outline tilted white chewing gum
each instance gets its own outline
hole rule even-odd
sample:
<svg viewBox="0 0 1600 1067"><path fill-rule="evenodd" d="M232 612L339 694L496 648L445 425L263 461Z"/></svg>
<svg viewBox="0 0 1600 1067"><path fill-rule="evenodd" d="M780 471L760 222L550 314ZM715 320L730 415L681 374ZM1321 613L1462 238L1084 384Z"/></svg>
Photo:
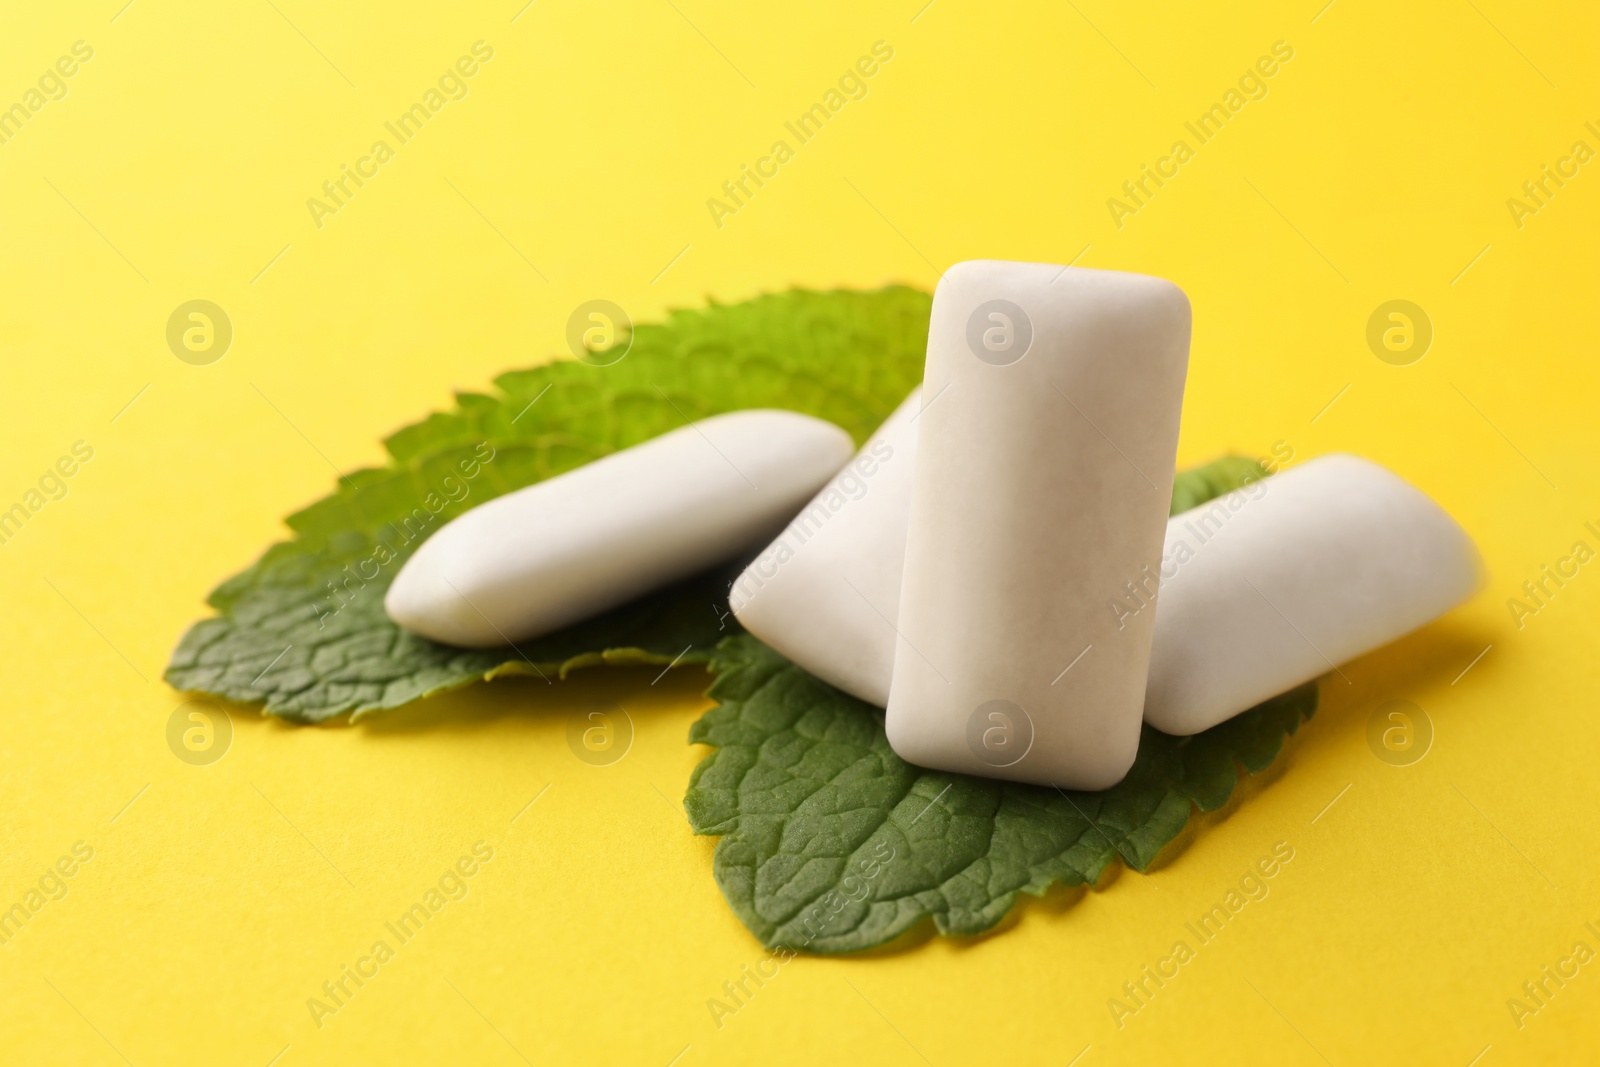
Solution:
<svg viewBox="0 0 1600 1067"><path fill-rule="evenodd" d="M444 525L404 564L384 599L388 615L401 627L437 641L467 647L494 647L534 637L599 613L731 557L772 534L849 459L854 445L845 430L823 420L784 410L746 410L708 418L482 504Z"/></svg>
<svg viewBox="0 0 1600 1067"><path fill-rule="evenodd" d="M806 505L783 532L743 572L730 590L730 606L741 624L755 636L823 680L880 707L886 704L895 648L894 619L898 612L906 532L910 509L920 390L914 390L844 468Z"/></svg>
<svg viewBox="0 0 1600 1067"><path fill-rule="evenodd" d="M1314 459L1172 518L1160 578L1145 720L1167 734L1194 734L1417 629L1470 597L1482 583L1482 563L1472 540L1432 499L1385 468L1351 455L1331 455Z"/></svg>
<svg viewBox="0 0 1600 1067"><path fill-rule="evenodd" d="M1035 264L977 261L958 264L945 274L934 295L886 730L893 749L909 762L933 768L1078 789L1102 789L1122 780L1137 753L1155 613L1116 618L1105 605L1125 581L1158 564L1170 503L1191 323L1188 300L1171 282L1143 275Z"/></svg>

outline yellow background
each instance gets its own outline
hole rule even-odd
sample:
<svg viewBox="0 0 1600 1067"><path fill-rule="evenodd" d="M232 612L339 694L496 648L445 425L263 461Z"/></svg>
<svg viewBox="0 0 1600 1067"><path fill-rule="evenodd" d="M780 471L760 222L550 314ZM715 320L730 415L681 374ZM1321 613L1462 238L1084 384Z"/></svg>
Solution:
<svg viewBox="0 0 1600 1067"><path fill-rule="evenodd" d="M10 906L80 839L95 855L0 953L0 1058L9 1063L708 1063L1470 1063L1569 1062L1596 1041L1600 964L1589 964L1519 1029L1506 1003L1600 921L1600 731L1593 716L1600 567L1588 566L1519 631L1505 602L1600 520L1593 428L1600 388L1592 336L1600 170L1592 162L1519 230L1505 203L1600 120L1591 7L1484 0L1187 5L852 2L771 7L712 0L359 5L98 0L8 7L0 37L0 104L18 99L78 39L95 55L0 152L0 508L19 500L78 439L95 455L0 553L0 905ZM181 697L158 680L167 655L209 589L282 535L278 517L326 492L338 470L380 462L379 437L507 369L563 351L566 316L583 300L614 299L636 318L791 286L933 285L948 264L971 257L1045 260L1166 275L1191 294L1196 324L1180 461L1288 444L1299 459L1343 449L1379 459L1437 497L1481 543L1490 584L1473 603L1324 683L1324 706L1270 774L1147 875L1112 875L1096 891L1031 902L997 935L856 959L797 959L718 1029L706 1002L765 954L723 902L710 876L711 840L691 838L679 801L701 750L684 744L706 680L699 670L590 672L556 687L508 679L350 725L310 730L236 713L232 751L209 768L177 761L163 731ZM318 1030L305 1003L480 839L496 849L469 889ZM1296 850L1271 887L1119 1030L1106 1004L1279 840ZM495 58L321 230L304 204L480 38ZM719 230L704 203L881 39L895 55L831 124ZM1280 39L1295 57L1148 205L1118 229L1105 204ZM610 768L582 764L565 745L566 711L600 695L621 700L638 728L632 751ZM165 346L167 316L195 297L226 308L237 336L220 363L190 367ZM1425 307L1437 336L1420 363L1391 367L1366 347L1368 314L1396 297ZM1368 717L1387 700L1413 701L1434 725L1432 749L1414 766L1388 766L1367 745Z"/></svg>

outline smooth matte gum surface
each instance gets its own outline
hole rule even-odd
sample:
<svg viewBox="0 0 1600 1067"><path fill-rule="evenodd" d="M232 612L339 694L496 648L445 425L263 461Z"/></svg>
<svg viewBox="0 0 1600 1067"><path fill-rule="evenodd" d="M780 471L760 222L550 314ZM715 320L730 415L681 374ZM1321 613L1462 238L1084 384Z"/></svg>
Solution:
<svg viewBox="0 0 1600 1067"><path fill-rule="evenodd" d="M396 624L437 641L469 647L494 647L537 636L596 614L731 557L776 530L847 461L854 446L847 432L823 420L788 411L748 410L705 419L473 508L441 528L405 563L385 597L385 608Z"/></svg>
<svg viewBox="0 0 1600 1067"><path fill-rule="evenodd" d="M1119 621L1105 607L1124 582L1159 563L1170 499L1190 331L1189 301L1173 283L1149 276L1037 264L976 261L955 265L942 279L934 297L898 623L899 631L886 716L889 743L906 760L929 767L1080 789L1102 789L1122 779L1137 752L1154 612Z"/></svg>
<svg viewBox="0 0 1600 1067"><path fill-rule="evenodd" d="M1481 583L1481 562L1472 540L1435 502L1386 468L1353 456L1335 454L1314 459L1172 519L1162 570L1145 718L1152 726L1172 734L1193 734L1410 632L1467 599Z"/></svg>
<svg viewBox="0 0 1600 1067"><path fill-rule="evenodd" d="M750 565L731 587L730 604L740 623L754 635L822 679L880 707L886 704L895 648L895 618L898 612L916 449L916 418L920 404L920 390L914 390L853 458Z"/></svg>

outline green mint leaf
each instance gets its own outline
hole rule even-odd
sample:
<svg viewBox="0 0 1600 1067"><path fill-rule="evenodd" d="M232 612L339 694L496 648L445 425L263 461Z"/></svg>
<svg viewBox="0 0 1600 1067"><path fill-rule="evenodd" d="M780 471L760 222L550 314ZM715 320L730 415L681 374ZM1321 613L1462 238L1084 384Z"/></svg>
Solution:
<svg viewBox="0 0 1600 1067"><path fill-rule="evenodd" d="M504 672L557 676L576 667L606 662L705 663L718 640L739 629L726 608L726 589L737 570L722 568L515 649L462 650L401 632L386 617L381 601L400 564L434 529L473 506L713 414L745 408L786 408L829 419L863 441L921 379L931 297L912 288L892 287L875 291L791 292L673 314L665 322L635 326L626 356L605 366L565 360L501 375L492 394L458 393L456 407L395 432L386 442L390 463L343 476L334 492L286 519L294 537L270 547L254 565L215 588L208 601L218 614L191 627L174 652L164 677L175 687L263 705L265 712L304 722L391 707Z"/></svg>
<svg viewBox="0 0 1600 1067"><path fill-rule="evenodd" d="M886 943L930 917L940 934L973 936L1002 920L1022 892L1040 896L1054 884L1091 886L1116 859L1142 872L1188 822L1192 808L1211 811L1228 801L1242 768L1251 774L1265 769L1318 703L1315 683L1304 685L1195 736L1178 738L1144 726L1136 761L1124 781L1103 792L1076 792L926 770L901 761L886 741L882 712L825 684L745 633L723 641L709 664L716 677L709 695L719 703L691 728L690 741L715 746L693 773L684 803L695 833L721 836L714 854L714 877L739 918L766 946L823 953L853 952ZM1230 458L1178 476L1173 511L1197 505L1266 473L1252 461Z"/></svg>

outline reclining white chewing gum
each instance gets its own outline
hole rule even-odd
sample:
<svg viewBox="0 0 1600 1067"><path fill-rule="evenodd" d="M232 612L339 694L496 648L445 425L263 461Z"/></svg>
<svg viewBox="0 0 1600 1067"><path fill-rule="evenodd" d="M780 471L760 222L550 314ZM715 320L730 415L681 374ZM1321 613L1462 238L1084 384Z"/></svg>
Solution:
<svg viewBox="0 0 1600 1067"><path fill-rule="evenodd" d="M1172 734L1194 734L1402 636L1468 599L1482 583L1482 563L1470 537L1430 498L1382 466L1350 455L1323 456L1246 487L1172 519L1162 566L1145 719L1153 727Z"/></svg>
<svg viewBox="0 0 1600 1067"><path fill-rule="evenodd" d="M849 459L854 445L845 430L822 420L788 411L750 409L705 419L475 507L442 527L404 564L384 599L387 613L399 626L437 641L468 647L493 647L535 637L606 610L734 556L770 536Z"/></svg>
<svg viewBox="0 0 1600 1067"><path fill-rule="evenodd" d="M1172 282L1142 275L1035 264L973 261L947 271L934 295L886 730L891 746L904 760L933 768L1078 789L1103 789L1121 780L1136 757L1155 612L1119 620L1105 606L1124 581L1158 565L1170 502L1190 331L1189 301Z"/></svg>
<svg viewBox="0 0 1600 1067"><path fill-rule="evenodd" d="M920 390L914 390L847 465L806 505L787 527L742 573L730 590L730 606L741 624L757 637L826 682L881 707L886 705L896 637L893 620L898 612L906 532L910 508Z"/></svg>

